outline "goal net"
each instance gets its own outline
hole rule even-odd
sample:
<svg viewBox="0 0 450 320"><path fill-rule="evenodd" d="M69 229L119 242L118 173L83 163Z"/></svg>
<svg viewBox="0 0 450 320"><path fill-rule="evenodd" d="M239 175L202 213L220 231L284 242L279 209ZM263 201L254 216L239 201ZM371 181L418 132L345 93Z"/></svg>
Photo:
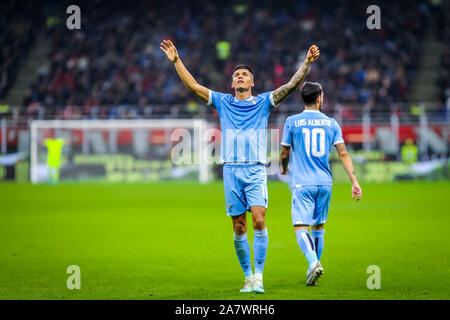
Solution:
<svg viewBox="0 0 450 320"><path fill-rule="evenodd" d="M142 181L191 180L195 179L204 184L211 179L211 162L204 161L205 142L204 138L208 123L204 120L192 119L175 120L171 119L152 119L148 120L33 120L30 125L30 175L32 183L48 182L51 167L57 167L59 171L59 181L105 181L109 182ZM49 141L59 141L59 148L57 144L50 145Z"/></svg>

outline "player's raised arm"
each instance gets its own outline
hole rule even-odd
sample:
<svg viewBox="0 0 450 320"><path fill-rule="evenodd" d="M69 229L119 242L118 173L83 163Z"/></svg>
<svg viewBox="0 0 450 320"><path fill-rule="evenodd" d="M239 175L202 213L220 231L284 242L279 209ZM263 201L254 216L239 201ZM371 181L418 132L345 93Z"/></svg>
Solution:
<svg viewBox="0 0 450 320"><path fill-rule="evenodd" d="M351 158L346 149L346 147L344 143L338 143L337 145L336 143L336 148L339 155L340 160L342 163L352 183L352 198L358 200L360 199L362 195L362 191L360 186L354 173L354 169Z"/></svg>
<svg viewBox="0 0 450 320"><path fill-rule="evenodd" d="M311 64L319 58L320 52L317 46L314 45L309 48L306 59L302 65L294 75L289 82L281 86L273 92L273 99L276 106L281 102L292 92L298 87L305 77L308 71Z"/></svg>
<svg viewBox="0 0 450 320"><path fill-rule="evenodd" d="M170 40L163 40L160 49L165 53L167 57L174 65L179 76L185 85L189 90L193 92L204 101L208 103L209 93L209 89L197 83L197 82L194 78L189 72L183 64L180 59L176 48Z"/></svg>

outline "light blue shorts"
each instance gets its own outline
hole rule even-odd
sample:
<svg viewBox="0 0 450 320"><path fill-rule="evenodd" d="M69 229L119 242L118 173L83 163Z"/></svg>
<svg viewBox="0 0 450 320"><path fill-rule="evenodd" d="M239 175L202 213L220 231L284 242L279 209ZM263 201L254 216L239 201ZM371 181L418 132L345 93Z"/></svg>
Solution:
<svg viewBox="0 0 450 320"><path fill-rule="evenodd" d="M293 225L314 225L321 224L326 222L332 193L332 186L326 185L310 185L306 186L298 186L293 189L292 194L292 221Z"/></svg>
<svg viewBox="0 0 450 320"><path fill-rule="evenodd" d="M267 208L268 203L267 180L265 165L259 164L244 164L240 165L232 164L224 164L223 169L223 179L225 195L226 211L228 216L237 216L249 211L251 206L259 206Z"/></svg>

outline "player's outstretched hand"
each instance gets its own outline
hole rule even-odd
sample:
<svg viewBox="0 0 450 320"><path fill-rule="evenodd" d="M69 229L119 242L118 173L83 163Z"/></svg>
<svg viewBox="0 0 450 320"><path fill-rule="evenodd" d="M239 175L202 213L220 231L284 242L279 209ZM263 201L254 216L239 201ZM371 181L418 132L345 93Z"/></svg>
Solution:
<svg viewBox="0 0 450 320"><path fill-rule="evenodd" d="M166 55L169 60L174 63L177 61L178 57L178 53L176 48L170 40L163 40L163 42L159 45L161 45L160 48Z"/></svg>
<svg viewBox="0 0 450 320"><path fill-rule="evenodd" d="M319 58L320 53L319 49L316 45L312 45L309 49L307 54L306 61L306 62L311 63L315 61Z"/></svg>
<svg viewBox="0 0 450 320"><path fill-rule="evenodd" d="M362 192L361 188L357 182L352 185L352 198L358 200L356 201L360 200L361 196L362 196Z"/></svg>

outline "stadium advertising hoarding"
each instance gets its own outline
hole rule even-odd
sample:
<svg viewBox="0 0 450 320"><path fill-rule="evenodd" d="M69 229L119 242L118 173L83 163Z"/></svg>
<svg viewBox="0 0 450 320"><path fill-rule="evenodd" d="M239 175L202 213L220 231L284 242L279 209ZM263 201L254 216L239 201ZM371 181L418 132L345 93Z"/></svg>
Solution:
<svg viewBox="0 0 450 320"><path fill-rule="evenodd" d="M150 182L179 179L190 180L199 180L200 168L204 168L204 181L221 177L220 165L221 133L218 126L197 120L126 120L99 120L94 122L78 120L76 121L37 121L32 125L31 158L31 177L33 182L47 182L49 176L48 163L49 149L45 143L46 139L61 138L65 141L61 149L60 164L60 180L65 181L83 181L92 180L112 182L132 182L145 181ZM343 137L350 149L350 154L354 156L355 168L364 182L382 182L405 178L430 177L439 177L439 174L417 175L411 169L411 165L388 157L380 150L368 151L360 150L362 142L362 126L346 125L342 129ZM273 127L267 131L268 143L264 151L268 153L266 166L268 179L287 180L279 174L279 155L281 128ZM418 127L414 125L400 125L399 130L399 144L411 138L416 139ZM331 152L331 167L336 182L346 181L346 176L339 165L335 166L337 153ZM26 129L8 128L9 144L18 144ZM386 125L379 124L370 126L370 140L375 142L377 130L384 129ZM23 170L27 168L26 159L17 165L17 177L23 180L24 175ZM446 133L445 125L435 125L430 127L439 137ZM245 132L237 132L236 135L245 143ZM201 129L195 129L194 123L201 123ZM233 146L238 150L244 148ZM132 127L137 123L141 123L136 127Z"/></svg>

